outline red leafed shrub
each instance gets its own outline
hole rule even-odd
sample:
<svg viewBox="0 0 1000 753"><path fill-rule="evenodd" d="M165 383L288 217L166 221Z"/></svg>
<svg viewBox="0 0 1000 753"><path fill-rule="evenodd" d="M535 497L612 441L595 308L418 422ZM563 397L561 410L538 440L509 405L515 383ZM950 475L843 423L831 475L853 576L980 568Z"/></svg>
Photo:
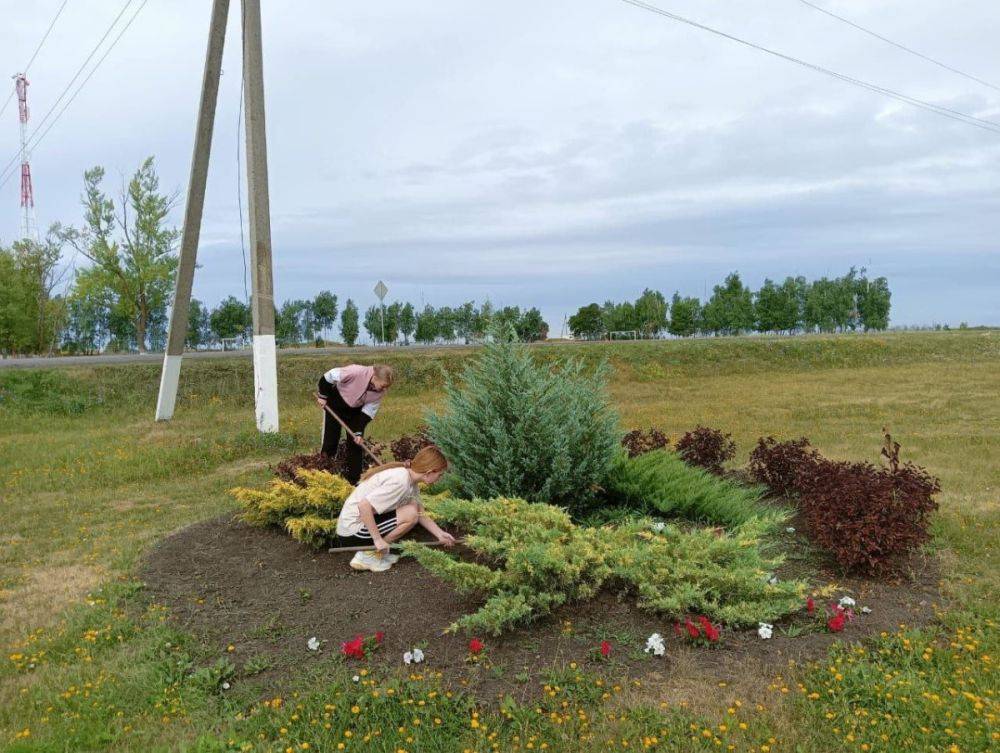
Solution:
<svg viewBox="0 0 1000 753"><path fill-rule="evenodd" d="M621 443L626 450L630 459L657 449L669 447L669 439L667 435L655 427L651 427L647 430L635 429L629 432L622 438Z"/></svg>
<svg viewBox="0 0 1000 753"><path fill-rule="evenodd" d="M787 496L798 492L798 480L800 475L822 459L817 450L811 446L808 439L804 437L799 439L780 442L771 436L758 439L757 447L751 453L748 467L750 475L754 480L767 486L776 494Z"/></svg>
<svg viewBox="0 0 1000 753"><path fill-rule="evenodd" d="M394 459L398 462L411 461L422 448L432 445L433 443L428 435L426 426L422 426L415 435L404 435L392 441L390 447Z"/></svg>
<svg viewBox="0 0 1000 753"><path fill-rule="evenodd" d="M928 540L929 515L938 507L932 496L941 490L939 480L922 468L909 463L899 464L898 445L885 433L890 468L881 468L869 463L836 462L820 459L798 475L797 484L800 494L800 506L806 518L811 536L847 570L876 573L890 569L898 559Z"/></svg>
<svg viewBox="0 0 1000 753"><path fill-rule="evenodd" d="M723 473L723 463L735 457L736 446L730 434L723 434L720 430L699 426L692 431L686 433L677 443L676 450L679 456L688 464L700 467L718 475Z"/></svg>
<svg viewBox="0 0 1000 753"><path fill-rule="evenodd" d="M346 468L346 442L342 441L335 456L330 457L320 453L296 455L283 460L274 467L275 475L282 480L305 486L298 479L295 474L298 469L303 468L309 470L321 470L338 475L342 475ZM377 442L368 442L374 453L380 457L384 456L385 445ZM362 453L362 472L375 463L366 453Z"/></svg>

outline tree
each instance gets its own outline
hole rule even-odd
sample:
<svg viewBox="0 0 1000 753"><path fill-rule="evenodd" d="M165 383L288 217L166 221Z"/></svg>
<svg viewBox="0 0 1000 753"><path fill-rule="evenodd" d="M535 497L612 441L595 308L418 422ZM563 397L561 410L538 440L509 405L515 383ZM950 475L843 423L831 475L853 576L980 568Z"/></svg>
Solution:
<svg viewBox="0 0 1000 753"><path fill-rule="evenodd" d="M434 342L437 336L437 319L435 309L428 303L417 317L416 321L415 338L416 341L427 344Z"/></svg>
<svg viewBox="0 0 1000 753"><path fill-rule="evenodd" d="M661 292L646 288L636 301L634 307L636 325L645 337L652 337L667 328L667 319L668 305L665 298Z"/></svg>
<svg viewBox="0 0 1000 753"><path fill-rule="evenodd" d="M533 307L524 313L520 318L517 325L517 334L521 341L526 342L532 342L547 339L549 329L548 325L543 319L540 310Z"/></svg>
<svg viewBox="0 0 1000 753"><path fill-rule="evenodd" d="M26 286L23 272L18 265L16 255L10 250L0 248L0 354L16 354L26 352L30 347L34 324L30 306L31 290Z"/></svg>
<svg viewBox="0 0 1000 753"><path fill-rule="evenodd" d="M363 322L363 326L368 333L374 343L382 343L385 331L384 324L384 318L381 306L373 305L366 310Z"/></svg>
<svg viewBox="0 0 1000 753"><path fill-rule="evenodd" d="M670 319L668 327L669 332L675 336L688 337L698 332L701 312L701 305L699 299L692 297L681 297L677 291L672 296L670 311Z"/></svg>
<svg viewBox="0 0 1000 753"><path fill-rule="evenodd" d="M754 311L752 294L749 288L744 286L737 272L733 272L727 276L723 284L714 286L712 295L702 312L705 327L709 332L734 335L754 328Z"/></svg>
<svg viewBox="0 0 1000 753"><path fill-rule="evenodd" d="M229 339L247 335L252 325L252 315L249 306L230 295L210 314L209 320L211 331L220 339Z"/></svg>
<svg viewBox="0 0 1000 753"><path fill-rule="evenodd" d="M92 354L98 351L101 344L108 339L108 309L106 302L97 297L89 295L75 287L66 300L67 315L66 326L62 335L62 346L71 353Z"/></svg>
<svg viewBox="0 0 1000 753"><path fill-rule="evenodd" d="M414 334L416 327L416 318L413 305L408 302L400 309L398 320L398 328L400 333L404 339L404 344L409 345L409 338Z"/></svg>
<svg viewBox="0 0 1000 753"><path fill-rule="evenodd" d="M117 314L131 322L128 338L141 353L146 350L149 324L167 306L177 264L174 248L179 235L177 228L166 227L166 219L176 201L176 195L168 196L159 193L159 180L155 171L153 157L144 161L127 185L123 186L118 203L106 196L100 187L106 171L100 166L85 172L83 203L85 210L85 223L82 229L54 227L54 232L91 262L92 266L79 272L77 278L91 279L96 286L110 290Z"/></svg>
<svg viewBox="0 0 1000 753"><path fill-rule="evenodd" d="M455 316L454 311L449 307L445 306L438 309L435 316L437 336L448 342L454 341L456 336L455 325Z"/></svg>
<svg viewBox="0 0 1000 753"><path fill-rule="evenodd" d="M798 305L790 290L783 285L779 287L771 279L765 279L764 283L755 296L754 307L757 330L761 332L778 332L786 330L790 331L796 327L798 319Z"/></svg>
<svg viewBox="0 0 1000 753"><path fill-rule="evenodd" d="M481 339L485 338L487 333L493 325L495 314L494 308L491 302L487 299L479 308L475 313L473 329L473 335L477 338Z"/></svg>
<svg viewBox="0 0 1000 753"><path fill-rule="evenodd" d="M462 339L465 344L468 344L473 336L477 335L477 314L474 301L467 301L454 310L455 331L458 337Z"/></svg>
<svg viewBox="0 0 1000 753"><path fill-rule="evenodd" d="M880 277L868 282L863 270L862 276L858 283L857 303L860 321L866 331L877 330L884 330L888 328L891 299L891 295L886 277Z"/></svg>
<svg viewBox="0 0 1000 753"><path fill-rule="evenodd" d="M61 276L56 269L62 252L57 236L51 231L45 241L40 243L29 239L15 241L10 249L0 249L0 340L0 351L8 353L49 353L58 341L65 320L66 302L52 293Z"/></svg>
<svg viewBox="0 0 1000 753"><path fill-rule="evenodd" d="M394 302L389 306L384 308L385 326L385 341L390 344L394 343L398 340L399 332L399 322L401 314L402 306L399 302Z"/></svg>
<svg viewBox="0 0 1000 753"><path fill-rule="evenodd" d="M568 325L575 338L598 339L604 332L604 322L600 306L596 302L580 308L576 313L569 317Z"/></svg>
<svg viewBox="0 0 1000 753"><path fill-rule="evenodd" d="M341 315L341 325L340 323L341 336L345 344L352 347L356 343L359 333L358 311L357 307L351 299L348 299Z"/></svg>
<svg viewBox="0 0 1000 753"><path fill-rule="evenodd" d="M188 328L186 339L187 347L195 349L208 343L210 336L210 311L197 299L192 298L189 305Z"/></svg>
<svg viewBox="0 0 1000 753"><path fill-rule="evenodd" d="M275 338L277 342L285 344L296 344L309 338L303 325L303 314L311 309L311 305L308 301L300 300L288 300L276 311L275 322Z"/></svg>
<svg viewBox="0 0 1000 753"><path fill-rule="evenodd" d="M315 298L312 303L312 317L315 325L325 336L336 322L338 310L338 301L337 296L328 291L321 291Z"/></svg>

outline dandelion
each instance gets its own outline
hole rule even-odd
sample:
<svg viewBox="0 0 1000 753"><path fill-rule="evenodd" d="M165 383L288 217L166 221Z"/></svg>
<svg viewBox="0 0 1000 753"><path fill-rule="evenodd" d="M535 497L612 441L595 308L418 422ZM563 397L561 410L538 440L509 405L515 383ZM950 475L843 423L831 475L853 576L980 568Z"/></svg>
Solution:
<svg viewBox="0 0 1000 753"><path fill-rule="evenodd" d="M645 653L651 653L656 656L663 656L665 653L665 645L662 635L658 633L653 633L647 640L645 648Z"/></svg>
<svg viewBox="0 0 1000 753"><path fill-rule="evenodd" d="M307 642L307 646L308 650L313 651L317 651L320 647L320 642L317 637L313 636Z"/></svg>
<svg viewBox="0 0 1000 753"><path fill-rule="evenodd" d="M425 656L423 651L419 648L415 648L404 653L403 658L404 663L408 665L412 663L420 663L424 661Z"/></svg>
<svg viewBox="0 0 1000 753"><path fill-rule="evenodd" d="M359 675L355 675L351 678L354 683L358 683L360 681L360 677Z"/></svg>
<svg viewBox="0 0 1000 753"><path fill-rule="evenodd" d="M760 622L758 629L758 634L761 639L770 639L773 634L773 625L765 622Z"/></svg>

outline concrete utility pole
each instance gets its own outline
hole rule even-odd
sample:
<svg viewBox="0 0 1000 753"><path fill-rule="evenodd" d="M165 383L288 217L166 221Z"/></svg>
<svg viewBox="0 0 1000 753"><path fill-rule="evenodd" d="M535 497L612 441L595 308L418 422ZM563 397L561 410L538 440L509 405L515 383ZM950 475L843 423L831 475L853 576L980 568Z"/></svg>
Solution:
<svg viewBox="0 0 1000 753"><path fill-rule="evenodd" d="M255 411L257 427L261 432L273 432L279 429L272 268L262 57L260 0L242 0L243 20L243 75L246 89L245 108L253 294L252 298ZM175 292L156 414L157 421L173 417L181 362L188 323L188 312L204 203L205 189L221 68L229 0L214 0L192 167Z"/></svg>
<svg viewBox="0 0 1000 753"><path fill-rule="evenodd" d="M253 350L256 418L258 429L263 432L277 432L279 427L278 413L274 306L264 97L261 31L260 0L243 0L244 18L244 67L246 108L245 112L247 157L252 282Z"/></svg>
<svg viewBox="0 0 1000 753"><path fill-rule="evenodd" d="M156 420L170 420L174 412L181 364L187 332L190 301L203 213L207 176L218 94L229 6L229 0L214 0L204 70L200 104L187 197L176 281L168 333L168 341L162 371L156 411Z"/></svg>

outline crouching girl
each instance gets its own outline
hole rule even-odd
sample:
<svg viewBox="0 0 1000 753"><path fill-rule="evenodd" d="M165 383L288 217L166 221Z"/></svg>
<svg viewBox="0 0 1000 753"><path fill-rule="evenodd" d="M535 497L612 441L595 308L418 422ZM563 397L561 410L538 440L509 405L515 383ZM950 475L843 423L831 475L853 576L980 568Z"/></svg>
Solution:
<svg viewBox="0 0 1000 753"><path fill-rule="evenodd" d="M390 544L398 540L418 524L432 534L441 545L450 546L454 544L454 537L443 530L424 513L417 485L422 482L430 484L438 480L447 468L447 460L436 446L423 447L409 463L394 462L371 468L362 476L361 481L345 502L339 516L337 525L338 547L373 546L375 551L358 552L350 563L352 569L379 572L387 570L398 560L398 555L389 554Z"/></svg>

